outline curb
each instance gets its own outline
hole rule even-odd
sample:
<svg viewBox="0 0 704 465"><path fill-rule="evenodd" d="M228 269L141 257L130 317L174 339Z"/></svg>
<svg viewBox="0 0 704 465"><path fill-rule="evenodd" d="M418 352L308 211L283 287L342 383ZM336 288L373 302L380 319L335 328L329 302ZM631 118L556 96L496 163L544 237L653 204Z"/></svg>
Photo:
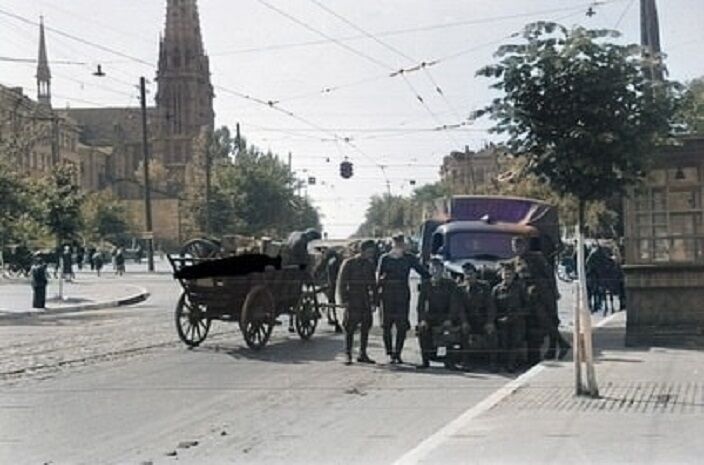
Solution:
<svg viewBox="0 0 704 465"><path fill-rule="evenodd" d="M393 462L393 465L416 465L422 462L428 455L469 423L473 419L487 412L522 387L530 380L546 369L546 365L542 361L495 391L478 403L444 426L421 442L415 447ZM593 329L597 329L605 326L622 313L616 312L594 324Z"/></svg>
<svg viewBox="0 0 704 465"><path fill-rule="evenodd" d="M50 307L42 311L8 312L4 314L0 311L0 320L7 319L16 319L34 316L50 315L54 315L84 311L106 309L134 305L147 300L150 296L149 291L144 287L132 286L137 288L140 292L122 298L105 301L57 307Z"/></svg>

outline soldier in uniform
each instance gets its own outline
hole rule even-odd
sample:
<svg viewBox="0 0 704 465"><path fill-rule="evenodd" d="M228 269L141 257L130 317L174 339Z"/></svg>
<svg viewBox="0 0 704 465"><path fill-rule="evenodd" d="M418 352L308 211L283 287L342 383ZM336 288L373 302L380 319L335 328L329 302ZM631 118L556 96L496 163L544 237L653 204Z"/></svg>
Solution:
<svg viewBox="0 0 704 465"><path fill-rule="evenodd" d="M498 344L496 330L496 310L491 287L486 281L479 280L479 272L472 263L468 262L463 265L464 281L459 287L462 305L461 319L468 324L465 331L466 347L465 367L469 366L469 357L472 349L481 350L487 357L493 371L496 367L496 360Z"/></svg>
<svg viewBox="0 0 704 465"><path fill-rule="evenodd" d="M382 302L382 320L384 345L391 363L402 363L401 354L405 341L406 333L410 327L409 318L410 294L409 282L410 270L413 269L420 274L423 279L428 279L430 275L426 268L422 266L416 257L406 251L404 235L398 235L393 238L394 245L391 251L381 256L378 267L378 280ZM392 345L392 329L395 325L396 331L396 343Z"/></svg>
<svg viewBox="0 0 704 465"><path fill-rule="evenodd" d="M290 234L287 240L286 247L287 256L284 265L297 265L303 268L310 266L309 265L308 243L314 240L320 239L321 235L318 231L312 228L310 228L304 231L295 231Z"/></svg>
<svg viewBox="0 0 704 465"><path fill-rule="evenodd" d="M559 359L565 358L571 346L562 336L559 331L559 321L557 302L560 296L557 286L557 282L554 270L541 252L530 252L525 238L518 236L513 238L512 243L513 250L516 255L513 260L515 269L521 272L526 285L530 292L530 301L533 317L534 327L532 345L538 344L537 351L539 360L543 337L539 337L539 332L547 333L549 338L548 349L545 355L545 359L554 359L559 348ZM537 349L533 348L533 358Z"/></svg>
<svg viewBox="0 0 704 465"><path fill-rule="evenodd" d="M499 345L502 352L506 369L510 372L514 372L518 367L518 357L523 348L526 337L526 321L528 301L525 289L522 282L517 279L516 272L512 263L503 263L500 273L501 281L492 289L492 295L496 308Z"/></svg>
<svg viewBox="0 0 704 465"><path fill-rule="evenodd" d="M461 311L460 306L460 296L455 282L443 276L443 263L438 259L432 259L429 265L431 278L422 282L418 299L417 307L419 342L422 355L422 363L419 368L429 368L429 359L435 352L432 328L441 325L448 327L452 326L452 319L457 317Z"/></svg>
<svg viewBox="0 0 704 465"><path fill-rule="evenodd" d="M372 312L378 301L377 286L374 271L373 259L376 247L373 241L365 241L361 244L360 253L346 260L342 263L337 282L337 292L340 298L340 303L346 306L343 321L343 326L346 333L345 343L346 365L352 364L352 352L354 333L357 327L361 327L360 352L357 361L361 363L375 363L367 354L367 347L369 331L372 325Z"/></svg>

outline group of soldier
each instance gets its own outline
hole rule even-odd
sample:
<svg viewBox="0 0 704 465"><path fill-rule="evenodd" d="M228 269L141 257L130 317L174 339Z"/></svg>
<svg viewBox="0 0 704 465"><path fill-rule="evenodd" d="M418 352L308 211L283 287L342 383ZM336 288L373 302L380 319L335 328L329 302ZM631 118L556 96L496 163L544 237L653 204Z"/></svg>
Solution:
<svg viewBox="0 0 704 465"><path fill-rule="evenodd" d="M336 279L337 297L345 309L342 327L345 332L345 364L351 364L354 335L359 329L360 337L358 363L374 363L367 351L369 334L375 309L380 306L384 345L390 364L403 364L402 353L407 333L411 327L409 318L411 295L409 284L410 271L415 270L422 278L417 308L418 320L417 329L423 362L418 368L428 368L444 335L456 334L460 349L444 358L446 367L469 369L477 358L484 358L491 368L497 369L501 366L508 371L515 371L522 363L535 364L543 358L564 358L571 346L560 334L557 307L559 296L553 268L540 252L529 251L527 241L521 237L513 238L514 259L501 263L498 283L493 286L479 278L479 271L469 262L463 266L463 280L457 280L447 277L441 259L431 259L426 269L413 254L407 252L404 236L393 237L393 248L376 260L379 245L370 239L361 243L357 254L343 261ZM548 351L541 353L546 338L548 338Z"/></svg>

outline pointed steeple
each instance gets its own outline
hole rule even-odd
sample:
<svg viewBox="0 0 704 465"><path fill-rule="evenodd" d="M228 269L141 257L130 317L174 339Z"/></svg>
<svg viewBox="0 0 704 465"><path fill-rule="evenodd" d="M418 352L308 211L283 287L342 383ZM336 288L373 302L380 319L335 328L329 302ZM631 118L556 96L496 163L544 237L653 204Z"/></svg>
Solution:
<svg viewBox="0 0 704 465"><path fill-rule="evenodd" d="M212 131L214 124L213 99L213 89L210 79L209 61L204 49L196 0L167 0L167 6L165 30L160 39L159 62L157 74L158 87L156 100L159 116L158 122L159 126L157 137L162 141L161 157L166 165L190 163L194 157L193 142L205 129Z"/></svg>
<svg viewBox="0 0 704 465"><path fill-rule="evenodd" d="M664 80L664 67L662 63L662 54L660 42L659 20L657 9L656 0L641 0L641 44L644 48L645 58L651 61L652 64L644 71L650 80Z"/></svg>
<svg viewBox="0 0 704 465"><path fill-rule="evenodd" d="M40 17L40 29L39 48L37 72L36 76L37 82L37 99L40 104L51 106L51 75L48 60L46 47L43 17Z"/></svg>

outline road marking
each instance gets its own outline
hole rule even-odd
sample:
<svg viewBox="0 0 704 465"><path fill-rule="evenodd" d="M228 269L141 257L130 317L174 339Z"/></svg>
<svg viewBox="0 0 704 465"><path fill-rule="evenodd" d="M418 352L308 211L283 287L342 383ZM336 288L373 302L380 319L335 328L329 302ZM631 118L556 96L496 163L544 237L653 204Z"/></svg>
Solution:
<svg viewBox="0 0 704 465"><path fill-rule="evenodd" d="M546 366L540 363L491 394L479 403L469 409L416 446L394 462L393 465L416 465L422 462L430 453L465 427L475 418L487 412L544 370ZM621 314L614 313L595 324L595 328L603 327Z"/></svg>

